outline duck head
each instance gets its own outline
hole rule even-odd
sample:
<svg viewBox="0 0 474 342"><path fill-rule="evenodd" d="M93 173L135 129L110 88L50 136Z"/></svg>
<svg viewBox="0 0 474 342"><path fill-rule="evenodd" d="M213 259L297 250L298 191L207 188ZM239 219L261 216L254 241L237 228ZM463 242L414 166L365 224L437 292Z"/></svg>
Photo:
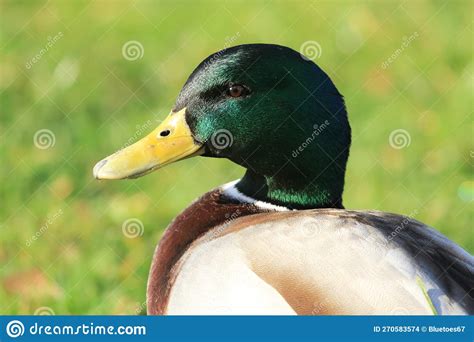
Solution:
<svg viewBox="0 0 474 342"><path fill-rule="evenodd" d="M118 179L138 177L178 160L194 156L226 158L246 168L246 174L237 185L237 189L249 197L296 209L326 207L342 207L342 197L344 178L350 143L350 128L343 99L331 80L315 63L287 47L265 44L251 44L232 47L218 52L205 59L191 74L182 89L170 114L156 129L143 139L98 162L94 169L94 176L98 179Z"/></svg>

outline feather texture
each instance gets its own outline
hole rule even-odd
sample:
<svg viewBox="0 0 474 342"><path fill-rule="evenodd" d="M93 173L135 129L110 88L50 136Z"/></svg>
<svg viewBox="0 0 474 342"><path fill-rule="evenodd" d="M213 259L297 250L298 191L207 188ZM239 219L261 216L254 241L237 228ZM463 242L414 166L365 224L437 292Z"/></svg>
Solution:
<svg viewBox="0 0 474 342"><path fill-rule="evenodd" d="M408 219L403 216L372 211L352 211L333 209L317 209L300 211L263 213L239 218L224 227L216 227L194 242L179 262L178 275L171 291L167 313L172 314L395 314L433 314L432 304L438 314L465 314L474 312L472 293L474 286L474 264L473 257L436 231L412 219L393 235L393 230ZM422 279L426 292L418 285L417 279ZM431 300L426 299L425 292Z"/></svg>

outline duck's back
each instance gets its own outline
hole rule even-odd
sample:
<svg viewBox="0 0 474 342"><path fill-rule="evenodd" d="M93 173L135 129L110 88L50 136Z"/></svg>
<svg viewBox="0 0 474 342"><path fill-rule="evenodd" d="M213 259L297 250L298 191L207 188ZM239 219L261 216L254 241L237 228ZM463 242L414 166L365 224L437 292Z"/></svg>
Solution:
<svg viewBox="0 0 474 342"><path fill-rule="evenodd" d="M174 280L169 283L169 292L164 313L171 314L456 314L474 313L474 264L473 257L436 231L412 219L398 215L376 212L352 211L332 209L316 209L314 210L258 213L231 219L210 229L189 245L173 267Z"/></svg>

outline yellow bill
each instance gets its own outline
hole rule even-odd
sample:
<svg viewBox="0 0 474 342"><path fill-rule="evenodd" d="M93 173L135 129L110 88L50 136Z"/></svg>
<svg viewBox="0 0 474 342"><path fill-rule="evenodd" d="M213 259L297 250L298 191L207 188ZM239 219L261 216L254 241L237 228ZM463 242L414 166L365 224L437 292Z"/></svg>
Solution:
<svg viewBox="0 0 474 342"><path fill-rule="evenodd" d="M134 178L139 177L159 168L176 161L189 157L202 154L202 145L196 142L193 137L190 129L185 119L185 107L181 111L174 113L172 112L157 128L148 135L132 145L127 147L104 159L97 163L92 171L96 179L115 179Z"/></svg>

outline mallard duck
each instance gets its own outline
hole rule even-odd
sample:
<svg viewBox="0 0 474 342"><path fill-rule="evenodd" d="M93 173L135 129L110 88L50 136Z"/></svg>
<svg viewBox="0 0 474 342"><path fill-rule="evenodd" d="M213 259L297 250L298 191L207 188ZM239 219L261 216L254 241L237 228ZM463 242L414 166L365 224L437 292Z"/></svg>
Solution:
<svg viewBox="0 0 474 342"><path fill-rule="evenodd" d="M344 209L342 198L346 166L351 142L351 131L343 98L327 74L313 62L288 47L265 44L250 44L227 48L208 57L193 71L184 85L168 117L145 138L96 163L93 172L96 179L119 179L139 177L173 162L194 156L225 158L246 168L243 178L212 190L195 201L174 219L167 228L154 254L147 289L147 310L149 314L350 314L474 314L474 257L435 230L409 217L383 212Z"/></svg>

